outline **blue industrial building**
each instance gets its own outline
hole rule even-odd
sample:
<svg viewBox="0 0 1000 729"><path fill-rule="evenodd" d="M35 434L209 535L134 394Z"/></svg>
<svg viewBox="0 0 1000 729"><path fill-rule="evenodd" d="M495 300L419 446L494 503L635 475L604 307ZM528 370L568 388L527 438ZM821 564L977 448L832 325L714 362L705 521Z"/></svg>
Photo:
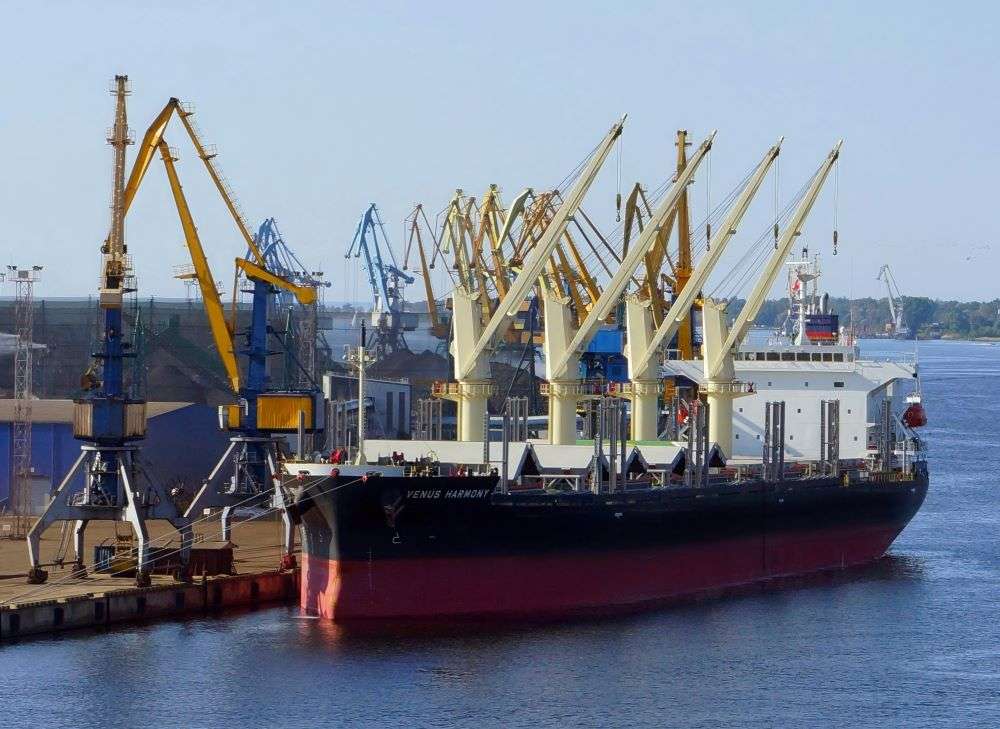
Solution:
<svg viewBox="0 0 1000 729"><path fill-rule="evenodd" d="M161 403L149 402L148 407L148 433L141 450L141 457L150 475L168 487L182 485L190 493L196 492L228 445L228 435L219 429L217 411L213 406L184 403ZM37 400L33 402L32 461L35 483L56 486L72 466L80 452L80 441L74 439L72 432L73 403L69 400ZM8 508L12 478L12 418L14 410L14 400L0 400L0 512Z"/></svg>

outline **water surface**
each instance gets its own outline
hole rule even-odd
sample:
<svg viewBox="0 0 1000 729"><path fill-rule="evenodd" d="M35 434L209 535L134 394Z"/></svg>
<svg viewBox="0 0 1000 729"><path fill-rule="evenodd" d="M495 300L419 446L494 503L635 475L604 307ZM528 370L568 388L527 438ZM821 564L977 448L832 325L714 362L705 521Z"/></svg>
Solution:
<svg viewBox="0 0 1000 729"><path fill-rule="evenodd" d="M348 633L285 608L262 610L227 619L156 624L104 633L70 634L0 648L0 726L152 727L491 726L894 727L1000 727L1000 518L997 403L1000 398L1000 346L930 341L919 346L930 426L924 431L931 444L931 488L923 508L883 561L869 567L792 586L622 618L486 630L469 627L418 634L406 630L380 636ZM866 354L913 348L912 343L866 342Z"/></svg>

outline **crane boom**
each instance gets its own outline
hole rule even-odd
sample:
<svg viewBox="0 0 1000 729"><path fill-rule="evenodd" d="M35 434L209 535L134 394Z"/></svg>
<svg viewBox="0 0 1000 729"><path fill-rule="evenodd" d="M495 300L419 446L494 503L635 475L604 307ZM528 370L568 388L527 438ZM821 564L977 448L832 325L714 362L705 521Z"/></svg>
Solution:
<svg viewBox="0 0 1000 729"><path fill-rule="evenodd" d="M778 157L783 140L783 136L767 152L709 244L708 249L693 271L686 285L671 305L650 340L645 352L638 354L634 362L629 356L629 366L632 373L644 372L649 365L652 358L664 342L669 342L679 327L737 229L771 166Z"/></svg>
<svg viewBox="0 0 1000 729"><path fill-rule="evenodd" d="M557 364L552 370L556 378L564 375L572 361L583 351L596 330L618 304L621 295L632 278L633 273L654 243L660 227L675 209L699 165L711 148L716 133L714 130L702 143L657 207L651 220L645 227L636 244L623 258L620 266L585 318Z"/></svg>
<svg viewBox="0 0 1000 729"><path fill-rule="evenodd" d="M843 141L839 140L815 174L804 196L792 216L777 244L776 249L767 262L763 275L759 278L732 326L724 343L712 362L706 364L706 370L711 376L719 372L729 351L743 338L759 312L765 297L772 286L779 271L815 202L830 171L838 158Z"/></svg>
<svg viewBox="0 0 1000 729"><path fill-rule="evenodd" d="M231 389L238 394L241 387L241 375L236 356L236 349L233 330L227 323L223 305L181 185L169 147L161 135L157 145L162 158L191 259L195 270L195 275L201 291L203 304L218 354L225 370Z"/></svg>
<svg viewBox="0 0 1000 729"><path fill-rule="evenodd" d="M471 351L462 362L455 362L460 380L470 375L478 359L487 349L492 347L496 338L506 330L521 304L528 296L572 216L579 207L586 193L622 131L626 117L624 114L605 136L577 179L537 244L525 258L524 264L507 293L501 300L497 310L487 323ZM505 222L503 234L508 228ZM513 218L509 213L508 220Z"/></svg>
<svg viewBox="0 0 1000 729"><path fill-rule="evenodd" d="M138 149L124 194L124 204L126 214L159 146L171 117L176 113L182 123L232 217L259 265L266 267L266 262L243 217L240 213L230 192L224 183L213 161L216 155L206 150L189 118L194 112L184 110L176 97L171 97L167 103L148 128Z"/></svg>
<svg viewBox="0 0 1000 729"><path fill-rule="evenodd" d="M239 393L243 384L238 362L234 327L227 322L222 303L175 166L175 158L165 139L165 131L172 115L177 113L224 201L259 265L238 258L235 265L250 277L291 292L302 305L309 305L316 301L316 290L311 287L297 285L267 270L265 260L211 161L214 156L206 151L187 117L192 113L182 110L178 98L172 97L147 129L137 152L123 195L124 216L134 199L156 152L160 153L192 263L215 344L229 383L234 393Z"/></svg>

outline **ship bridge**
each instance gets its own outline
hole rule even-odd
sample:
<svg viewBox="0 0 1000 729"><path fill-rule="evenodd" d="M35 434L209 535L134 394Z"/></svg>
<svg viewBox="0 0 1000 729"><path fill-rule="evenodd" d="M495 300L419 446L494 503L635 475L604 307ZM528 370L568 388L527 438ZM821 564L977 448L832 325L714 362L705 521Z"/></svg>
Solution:
<svg viewBox="0 0 1000 729"><path fill-rule="evenodd" d="M785 400L787 441L785 445L788 459L816 458L821 449L819 428L822 401L840 401L840 458L861 459L867 456L878 425L880 410L886 402L893 412L900 413L905 407L905 398L915 387L917 372L916 361L901 358L890 360L863 359L855 345L782 345L748 344L739 348L734 358L735 380L747 384L748 392L740 398L733 412L733 456L759 459L765 435L765 403ZM702 389L707 385L702 361L696 360L666 360L662 371L664 376L688 379Z"/></svg>

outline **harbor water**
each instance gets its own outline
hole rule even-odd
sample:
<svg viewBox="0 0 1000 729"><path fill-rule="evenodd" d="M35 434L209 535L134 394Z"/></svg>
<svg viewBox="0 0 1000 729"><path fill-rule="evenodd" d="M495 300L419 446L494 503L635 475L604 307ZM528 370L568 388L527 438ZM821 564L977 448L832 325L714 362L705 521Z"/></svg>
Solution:
<svg viewBox="0 0 1000 729"><path fill-rule="evenodd" d="M448 628L423 631L346 632L287 608L267 609L221 619L200 619L33 640L0 647L0 714L3 726L146 727L496 726L887 727L1000 727L1000 462L995 449L1000 436L1000 346L985 343L929 342L919 344L930 449L931 487L925 506L882 561L850 572L632 616L552 624ZM912 351L913 342L866 341L865 356Z"/></svg>

